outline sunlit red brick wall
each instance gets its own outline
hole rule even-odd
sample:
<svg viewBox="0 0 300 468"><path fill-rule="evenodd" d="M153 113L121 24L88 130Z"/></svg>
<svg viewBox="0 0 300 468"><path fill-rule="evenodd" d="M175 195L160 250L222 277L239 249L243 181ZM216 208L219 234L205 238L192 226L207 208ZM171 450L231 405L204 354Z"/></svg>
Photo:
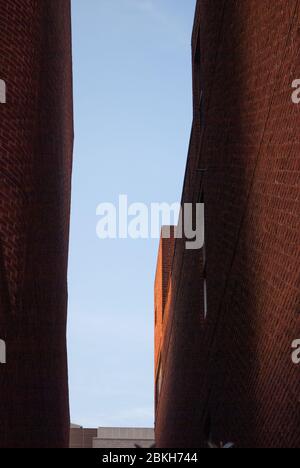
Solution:
<svg viewBox="0 0 300 468"><path fill-rule="evenodd" d="M5 339L7 347L7 364L0 367L0 447L63 447L68 445L69 423L66 343L67 275L70 193L73 137L72 114L72 82L70 4L69 0L0 0L0 77L7 84L7 104L0 104L0 338Z"/></svg>
<svg viewBox="0 0 300 468"><path fill-rule="evenodd" d="M300 334L299 311L300 276L299 223L300 178L299 107L291 102L292 81L300 77L300 34L300 2L293 0L263 1L203 0L198 2L193 37L194 94L194 120L182 201L198 202L203 196L206 207L206 247L208 290L208 319L202 323L202 306L194 299L202 288L197 255L185 252L181 241L176 242L171 284L169 322L166 326L166 344L164 377L156 414L156 435L158 447L198 447L204 445L210 431L215 442L233 442L239 447L300 447L299 416L299 397L300 391L299 368L291 361L291 344ZM194 359L188 383L181 370Z"/></svg>
<svg viewBox="0 0 300 468"><path fill-rule="evenodd" d="M166 304L168 297L169 283L173 260L175 240L174 237L174 228L170 226L170 238L165 238L161 236L158 255L155 282L155 292L154 296L155 308L155 358L156 366L158 366L158 361L163 331L163 325L168 322L167 318L163 316L166 309Z"/></svg>

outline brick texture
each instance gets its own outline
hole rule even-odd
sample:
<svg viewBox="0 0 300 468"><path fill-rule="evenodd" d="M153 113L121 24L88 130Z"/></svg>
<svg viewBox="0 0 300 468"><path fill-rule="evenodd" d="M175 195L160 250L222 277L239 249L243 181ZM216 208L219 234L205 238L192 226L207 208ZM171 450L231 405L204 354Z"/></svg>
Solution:
<svg viewBox="0 0 300 468"><path fill-rule="evenodd" d="M172 226L170 232L171 236L169 239L161 237L158 256L155 284L155 342L155 361L157 361L159 357L160 346L163 333L163 324L169 320L163 316L165 311L168 312L166 305L168 298L169 283L172 266L175 242L174 235L174 228Z"/></svg>
<svg viewBox="0 0 300 468"><path fill-rule="evenodd" d="M81 427L71 427L70 430L70 443L69 447L72 449L78 449L80 448L89 449L93 448L93 441L97 436L97 429L93 429L89 428L88 429Z"/></svg>
<svg viewBox="0 0 300 468"><path fill-rule="evenodd" d="M161 390L156 409L156 437L158 447L205 447L209 431L215 441L232 441L240 448L300 448L299 397L300 391L299 368L291 360L291 342L300 336L299 310L300 278L299 220L300 178L299 107L291 102L292 81L300 77L299 55L300 49L300 2L296 0L233 1L203 0L197 2L193 39L194 117L182 201L195 203L205 199L206 271L208 290L208 317L204 321L203 304L203 260L201 252L186 252L182 239L176 241L162 336L156 352L156 377L159 362L163 362L163 376Z"/></svg>
<svg viewBox="0 0 300 468"><path fill-rule="evenodd" d="M0 367L0 447L31 448L68 447L69 421L66 347L67 269L71 173L73 140L70 0L0 0L0 73L7 86L7 105L0 104L0 337L7 343L7 364Z"/></svg>

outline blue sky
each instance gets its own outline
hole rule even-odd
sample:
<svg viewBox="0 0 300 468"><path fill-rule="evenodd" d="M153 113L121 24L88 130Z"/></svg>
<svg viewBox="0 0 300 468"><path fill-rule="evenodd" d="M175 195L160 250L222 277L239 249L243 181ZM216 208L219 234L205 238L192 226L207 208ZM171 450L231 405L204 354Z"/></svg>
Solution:
<svg viewBox="0 0 300 468"><path fill-rule="evenodd" d="M96 206L103 202L117 203L119 194L127 194L130 202L180 202L192 118L191 63L190 41L196 0L72 0L75 128L75 140L69 276L69 324L68 337L71 410L72 421L85 426L153 426L153 291L158 245L158 240L99 240L96 235Z"/></svg>

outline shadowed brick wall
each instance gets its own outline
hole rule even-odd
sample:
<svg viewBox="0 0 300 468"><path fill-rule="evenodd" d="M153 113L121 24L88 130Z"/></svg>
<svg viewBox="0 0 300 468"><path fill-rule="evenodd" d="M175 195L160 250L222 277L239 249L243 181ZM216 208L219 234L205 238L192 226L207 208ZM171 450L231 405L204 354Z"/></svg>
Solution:
<svg viewBox="0 0 300 468"><path fill-rule="evenodd" d="M66 346L67 272L70 195L73 139L70 0L0 0L0 78L6 81L7 89L7 104L0 104L0 337L7 342L7 364L0 367L0 447L68 447L69 421Z"/></svg>
<svg viewBox="0 0 300 468"><path fill-rule="evenodd" d="M168 309L162 348L163 370L162 388L156 411L156 437L158 447L202 447L210 430L215 441L233 442L239 447L300 447L299 417L299 397L300 391L299 368L291 361L291 344L300 334L299 312L300 284L299 216L300 180L299 107L291 102L292 81L300 77L300 34L300 2L296 0L233 1L198 0L193 35L194 118L182 200L195 203L204 198L206 216L206 270L208 289L208 318L203 320L203 303L198 301L203 282L200 253L186 251L181 240L176 241L169 295Z"/></svg>

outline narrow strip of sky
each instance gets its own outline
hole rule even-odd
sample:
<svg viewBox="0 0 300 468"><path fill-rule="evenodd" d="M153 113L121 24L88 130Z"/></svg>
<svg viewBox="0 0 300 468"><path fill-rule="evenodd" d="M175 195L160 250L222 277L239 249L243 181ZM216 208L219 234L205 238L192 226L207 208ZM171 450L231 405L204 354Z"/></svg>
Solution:
<svg viewBox="0 0 300 468"><path fill-rule="evenodd" d="M130 202L175 202L180 200L192 117L191 86L191 57L190 46L195 0L72 0L75 121L75 141L69 282L69 366L72 421L87 426L153 426L153 289L158 241L135 241L131 240L101 241L96 236L96 206L103 202L118 202L119 194L127 194Z"/></svg>

